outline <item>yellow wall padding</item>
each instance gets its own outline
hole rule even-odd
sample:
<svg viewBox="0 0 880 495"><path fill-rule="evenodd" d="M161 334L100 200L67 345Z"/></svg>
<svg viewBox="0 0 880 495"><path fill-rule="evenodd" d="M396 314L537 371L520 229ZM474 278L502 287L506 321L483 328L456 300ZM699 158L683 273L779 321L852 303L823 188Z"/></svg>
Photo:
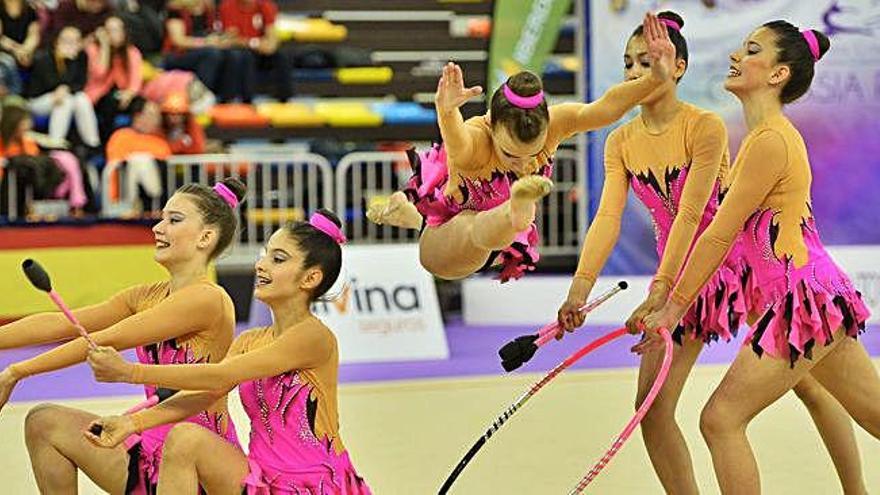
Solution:
<svg viewBox="0 0 880 495"><path fill-rule="evenodd" d="M393 72L392 68L383 66L384 67L365 67L341 68L336 71L336 76L338 81L343 84L386 84L390 83L393 77Z"/></svg>
<svg viewBox="0 0 880 495"><path fill-rule="evenodd" d="M257 208L248 210L247 214L248 218L251 222L260 224L265 223L279 224L280 225L288 221L300 221L305 220L305 211L301 208L269 208L263 209Z"/></svg>
<svg viewBox="0 0 880 495"><path fill-rule="evenodd" d="M40 262L51 276L53 287L72 309L102 302L123 289L139 284L155 282L168 279L167 272L153 260L154 245L137 245L132 246L102 246L0 250L0 273L5 274L0 279L0 293L5 294L0 300L0 317L14 317L45 311L54 311L55 307L47 296L30 285L21 269L22 260L32 258Z"/></svg>
<svg viewBox="0 0 880 495"><path fill-rule="evenodd" d="M373 111L364 103L351 102L339 103L319 103L315 105L315 109L316 113L326 118L330 126L337 127L373 127L380 126L383 120L381 115Z"/></svg>
<svg viewBox="0 0 880 495"><path fill-rule="evenodd" d="M282 41L287 41L310 42L314 43L323 42L339 42L343 41L347 38L348 32L346 27L342 25L336 25L325 19L321 18L304 18L281 16L276 21L275 26L276 36Z"/></svg>
<svg viewBox="0 0 880 495"><path fill-rule="evenodd" d="M325 125L327 122L326 118L316 113L311 106L301 103L273 103L264 103L257 106L257 112L262 115L268 117L274 127L317 127Z"/></svg>

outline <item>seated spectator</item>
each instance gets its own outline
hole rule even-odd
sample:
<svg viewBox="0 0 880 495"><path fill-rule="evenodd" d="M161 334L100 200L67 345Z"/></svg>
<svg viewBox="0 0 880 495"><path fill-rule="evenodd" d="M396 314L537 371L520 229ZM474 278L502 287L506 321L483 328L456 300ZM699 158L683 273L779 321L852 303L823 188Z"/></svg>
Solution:
<svg viewBox="0 0 880 495"><path fill-rule="evenodd" d="M76 27L80 32L82 37L90 37L96 29L102 26L106 20L113 12L107 0L60 0L57 7L51 15L49 25L49 34L54 36L67 26Z"/></svg>
<svg viewBox="0 0 880 495"><path fill-rule="evenodd" d="M35 10L40 31L39 30L40 38L40 48L45 47L46 43L51 37L51 28L52 16L58 5L58 0L27 0L29 5Z"/></svg>
<svg viewBox="0 0 880 495"><path fill-rule="evenodd" d="M292 75L290 62L279 50L279 43L273 28L278 9L273 0L223 0L220 6L220 20L225 32L235 37L235 46L228 51L225 73L237 77L225 79L220 91L221 102L227 102L239 97L244 103L250 103L254 97L258 71L271 72L274 85L274 96L281 101L285 101L292 96Z"/></svg>
<svg viewBox="0 0 880 495"><path fill-rule="evenodd" d="M27 184L33 187L34 199L55 198L67 198L75 216L80 216L87 199L81 167L77 159L68 151L56 150L46 154L41 152L35 140L29 135L32 127L31 117L25 108L17 105L5 105L0 118L0 156L7 160L9 168L15 170L19 177L18 186L22 187ZM23 210L28 206L20 202L19 211Z"/></svg>
<svg viewBox="0 0 880 495"><path fill-rule="evenodd" d="M205 132L190 112L188 97L185 92L180 91L169 94L164 101L162 106L163 122L166 138L173 154L201 154L205 152L206 145Z"/></svg>
<svg viewBox="0 0 880 495"><path fill-rule="evenodd" d="M149 211L152 203L158 203L163 193L160 168L172 153L168 142L162 132L159 106L138 96L131 104L133 115L132 126L114 131L106 147L107 165L125 164L127 170L126 193L125 197L132 201L134 210ZM119 199L119 182L115 179L111 181L109 194L112 199ZM136 206L139 199L142 207Z"/></svg>
<svg viewBox="0 0 880 495"><path fill-rule="evenodd" d="M225 54L224 49L231 47L232 39L215 30L217 20L211 3L207 0L173 0L168 5L168 15L166 23L166 37L164 47L165 54L164 67L170 70L184 70L194 72L201 81L214 93L218 92ZM241 74L227 74L231 78L238 78Z"/></svg>
<svg viewBox="0 0 880 495"><path fill-rule="evenodd" d="M208 113L216 102L216 96L191 72L178 70L164 71L146 84L141 92L142 96L156 103L161 105L170 94L176 92L184 92L187 96L190 113L198 115Z"/></svg>
<svg viewBox="0 0 880 495"><path fill-rule="evenodd" d="M20 95L22 91L22 82L17 63L15 59L7 53L0 52L0 98L10 95Z"/></svg>
<svg viewBox="0 0 880 495"><path fill-rule="evenodd" d="M137 0L121 0L116 4L115 12L122 20L131 43L139 49L142 55L146 58L159 53L162 48L164 33L162 18L159 13L150 6L142 3Z"/></svg>
<svg viewBox="0 0 880 495"><path fill-rule="evenodd" d="M87 77L88 65L86 56L83 52L81 34L78 28L70 26L61 30L51 47L38 53L35 59L28 87L31 110L38 115L49 115L49 135L55 139L66 139L72 123L75 119L76 126L80 139L88 146L94 148L100 145L96 115L91 101L83 91Z"/></svg>
<svg viewBox="0 0 880 495"><path fill-rule="evenodd" d="M26 109L17 105L3 105L0 115L0 156L4 159L22 155L29 156L36 156L40 153L37 143L28 134L32 128L32 121Z"/></svg>
<svg viewBox="0 0 880 495"><path fill-rule="evenodd" d="M98 28L95 32L94 40L85 47L88 58L88 80L84 90L95 107L102 142L106 141L115 129L115 122L118 115L129 113L129 105L142 88L143 82L142 70L143 64L140 51L130 43L122 20L115 15L108 17L104 27Z"/></svg>
<svg viewBox="0 0 880 495"><path fill-rule="evenodd" d="M166 0L140 0L141 7L146 7L157 13L161 14L163 18L167 10L167 4ZM127 1L125 0L118 0L121 1Z"/></svg>
<svg viewBox="0 0 880 495"><path fill-rule="evenodd" d="M36 11L23 0L1 0L0 5L0 31L2 35L0 39L0 49L14 57L19 67L24 68L29 68L33 61L34 53L40 42L40 30Z"/></svg>

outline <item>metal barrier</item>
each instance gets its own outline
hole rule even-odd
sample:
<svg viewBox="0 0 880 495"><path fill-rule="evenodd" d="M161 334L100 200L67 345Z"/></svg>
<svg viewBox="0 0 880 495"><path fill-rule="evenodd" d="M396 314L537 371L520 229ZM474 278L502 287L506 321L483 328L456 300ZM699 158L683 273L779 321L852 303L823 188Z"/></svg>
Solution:
<svg viewBox="0 0 880 495"><path fill-rule="evenodd" d="M577 255L580 251L580 242L584 235L587 222L587 205L584 193L585 187L586 168L577 150L563 148L556 151L554 159L554 169L552 177L554 188L544 200L538 215L537 224L541 239L540 254L551 255Z"/></svg>
<svg viewBox="0 0 880 495"><path fill-rule="evenodd" d="M387 196L402 188L411 173L409 162L404 152L356 152L345 155L336 166L336 191L337 195L336 212L345 221L345 230L352 243L382 243L413 242L418 239L419 231L375 224L366 219L366 208L371 198L378 196Z"/></svg>
<svg viewBox="0 0 880 495"><path fill-rule="evenodd" d="M240 178L247 187L246 199L241 207L239 239L219 262L227 264L252 263L256 255L272 233L289 220L304 219L307 213L319 208L333 208L333 172L330 164L324 157L309 153L283 154L255 153L244 154L184 155L170 157L159 176L163 186L162 194L152 198L147 209L158 212L167 197L184 184L192 183L211 184L232 176ZM119 184L127 184L131 174L127 163L113 163L104 168L102 180L103 214L107 216L123 216L134 206L136 198L129 198L128 187L111 187L111 180L117 180ZM112 190L118 190L118 197L111 197Z"/></svg>
<svg viewBox="0 0 880 495"><path fill-rule="evenodd" d="M26 216L27 212L22 212L18 211L18 195L17 178L14 171L6 168L6 159L0 159L0 178L2 178L2 186L5 186L5 190L0 193L0 199L5 200L5 203L2 208L6 220L10 222L15 222ZM26 204L31 201L32 192L32 188L28 186L23 189L26 195Z"/></svg>
<svg viewBox="0 0 880 495"><path fill-rule="evenodd" d="M62 198L45 198L35 199L34 186L30 181L22 186L17 186L18 178L15 171L9 168L6 159L0 158L0 175L4 180L0 187L0 222L9 223L17 223L28 222L36 220L48 222L67 217L70 206L67 200ZM82 168L84 181L87 181L92 190L96 190L98 184L97 171L93 165L85 163ZM19 198L19 194L24 194L23 198ZM23 210L19 208L20 204L24 206ZM29 181L34 179L24 179Z"/></svg>
<svg viewBox="0 0 880 495"><path fill-rule="evenodd" d="M158 211L173 191L187 183L211 184L230 176L238 176L247 186L247 198L241 209L241 233L228 258L250 262L269 236L287 220L304 218L307 213L319 208L333 208L344 222L347 235L353 243L385 243L412 242L418 239L419 231L375 224L366 219L366 207L371 198L381 195L389 195L403 187L411 172L406 154L402 152L355 152L344 156L337 165L335 174L328 160L319 155L308 153L288 154L250 152L245 153L210 155L185 155L170 157L166 166L152 167L152 179L160 184L161 193L152 195L144 210ZM554 189L544 201L537 220L542 239L541 253L552 255L577 254L586 223L587 208L584 191L585 170L578 153L571 149L559 149L555 156ZM126 217L138 200L131 197L128 181L134 178L143 183L143 170L133 174L127 162L109 164L104 168L101 180L102 216ZM11 220L24 214L15 210L15 180L7 180Z"/></svg>
<svg viewBox="0 0 880 495"><path fill-rule="evenodd" d="M365 217L365 209L371 197L386 196L402 188L411 173L406 155L402 152L355 152L344 156L337 165L336 173L337 213L345 216L347 233L352 243L381 243L412 242L418 238L418 231L374 224ZM583 192L585 176L585 170L575 149L561 149L556 152L553 177L554 189L544 201L538 215L537 222L542 241L541 253L551 255L577 255L586 222L587 208Z"/></svg>

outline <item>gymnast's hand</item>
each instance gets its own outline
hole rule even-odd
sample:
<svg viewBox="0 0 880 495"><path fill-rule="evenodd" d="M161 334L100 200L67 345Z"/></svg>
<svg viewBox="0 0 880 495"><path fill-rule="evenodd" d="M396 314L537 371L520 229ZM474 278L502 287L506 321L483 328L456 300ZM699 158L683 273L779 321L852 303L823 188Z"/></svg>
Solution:
<svg viewBox="0 0 880 495"><path fill-rule="evenodd" d="M565 302L563 303L558 311L557 318L559 329L555 337L558 340L564 336L564 332L571 332L583 325L586 315L580 308L585 304L594 284L582 278L574 278L571 285Z"/></svg>
<svg viewBox="0 0 880 495"><path fill-rule="evenodd" d="M678 323L684 315L686 308L675 302L670 300L660 309L646 316L643 321L645 331L650 331L657 332L660 328L671 329L676 327Z"/></svg>
<svg viewBox="0 0 880 495"><path fill-rule="evenodd" d="M644 36L647 44L648 52L651 62L652 75L658 79L664 81L671 79L674 73L676 64L675 55L675 47L669 37L666 26L651 12L647 13L643 22L644 32Z"/></svg>
<svg viewBox="0 0 880 495"><path fill-rule="evenodd" d="M658 331L650 331L646 330L643 334L641 341L635 345L631 347L630 351L638 355L642 355L657 350L662 349L665 343Z"/></svg>
<svg viewBox="0 0 880 495"><path fill-rule="evenodd" d="M483 89L479 86L465 88L461 68L456 64L450 62L443 68L443 72L438 82L437 91L435 97L435 107L439 113L447 113L459 108L470 99L481 94Z"/></svg>
<svg viewBox="0 0 880 495"><path fill-rule="evenodd" d="M572 332L584 324L585 318L585 313L579 309L586 303L576 300L567 299L562 305L558 311L557 319L559 326L559 330L555 336L558 341L563 337L565 332Z"/></svg>
<svg viewBox="0 0 880 495"><path fill-rule="evenodd" d="M87 363L91 366L96 381L101 382L129 382L133 371L134 365L126 361L114 348L106 346L100 346L88 352Z"/></svg>
<svg viewBox="0 0 880 495"><path fill-rule="evenodd" d="M646 299L634 311L626 322L626 327L629 333L634 335L643 332L644 319L649 315L663 308L668 298L668 287L664 284L659 282L655 282L651 285L651 289Z"/></svg>
<svg viewBox="0 0 880 495"><path fill-rule="evenodd" d="M684 312L677 303L670 301L665 304L661 309L650 314L644 318L642 326L645 333L643 340L631 348L632 352L641 355L652 350L663 348L664 342L659 333L659 329L674 329L682 317Z"/></svg>
<svg viewBox="0 0 880 495"><path fill-rule="evenodd" d="M15 386L18 382L19 378L13 373L11 369L7 367L0 374L0 411L5 406Z"/></svg>
<svg viewBox="0 0 880 495"><path fill-rule="evenodd" d="M134 423L128 414L120 416L111 416L99 418L91 422L83 432L83 434L89 441L97 446L107 448L114 448L120 444L131 435L137 433ZM100 431L98 436L92 431Z"/></svg>

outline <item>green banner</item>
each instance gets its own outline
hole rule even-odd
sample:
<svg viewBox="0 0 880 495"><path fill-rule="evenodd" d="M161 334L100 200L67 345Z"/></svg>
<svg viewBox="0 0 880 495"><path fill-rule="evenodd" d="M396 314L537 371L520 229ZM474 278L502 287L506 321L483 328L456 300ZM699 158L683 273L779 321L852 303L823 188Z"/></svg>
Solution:
<svg viewBox="0 0 880 495"><path fill-rule="evenodd" d="M540 75L547 57L555 46L563 19L569 11L571 0L495 0L492 33L489 56L488 95L492 94L509 76L523 70L529 70Z"/></svg>

